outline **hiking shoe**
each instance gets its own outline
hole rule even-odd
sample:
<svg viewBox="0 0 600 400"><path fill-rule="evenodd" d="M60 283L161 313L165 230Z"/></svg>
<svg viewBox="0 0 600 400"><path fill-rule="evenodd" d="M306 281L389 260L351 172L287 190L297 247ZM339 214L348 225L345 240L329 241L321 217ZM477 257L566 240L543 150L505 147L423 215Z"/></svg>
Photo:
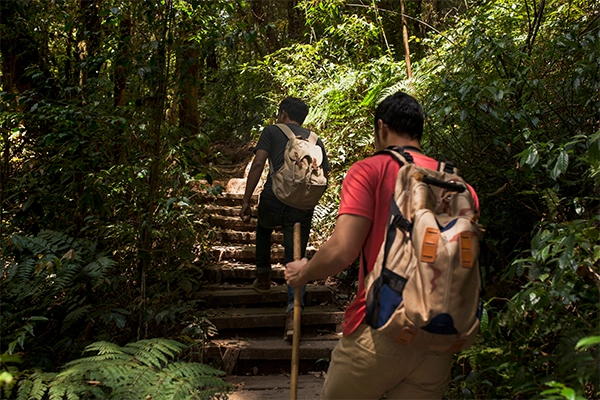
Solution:
<svg viewBox="0 0 600 400"><path fill-rule="evenodd" d="M254 289L255 290L260 293L269 293L270 291L271 284L270 279L270 273L264 273L262 274L258 274L252 285Z"/></svg>
<svg viewBox="0 0 600 400"><path fill-rule="evenodd" d="M286 341L292 342L293 340L294 328L294 312L290 312L286 314L286 320L284 334L283 339Z"/></svg>

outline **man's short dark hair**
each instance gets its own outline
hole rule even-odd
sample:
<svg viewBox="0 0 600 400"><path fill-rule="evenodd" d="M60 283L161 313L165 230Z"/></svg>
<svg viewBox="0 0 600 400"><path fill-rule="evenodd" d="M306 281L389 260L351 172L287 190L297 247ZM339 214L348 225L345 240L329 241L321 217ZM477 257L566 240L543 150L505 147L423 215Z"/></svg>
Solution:
<svg viewBox="0 0 600 400"><path fill-rule="evenodd" d="M308 106L300 99L292 97L287 97L280 103L279 108L279 112L285 111L290 119L297 122L302 125L308 113Z"/></svg>
<svg viewBox="0 0 600 400"><path fill-rule="evenodd" d="M393 95L386 97L378 106L375 112L374 121L375 127L375 131L378 131L377 121L380 119L393 131L400 134L408 134L413 139L420 141L423 133L424 116L421 105L411 96L402 92L398 92Z"/></svg>

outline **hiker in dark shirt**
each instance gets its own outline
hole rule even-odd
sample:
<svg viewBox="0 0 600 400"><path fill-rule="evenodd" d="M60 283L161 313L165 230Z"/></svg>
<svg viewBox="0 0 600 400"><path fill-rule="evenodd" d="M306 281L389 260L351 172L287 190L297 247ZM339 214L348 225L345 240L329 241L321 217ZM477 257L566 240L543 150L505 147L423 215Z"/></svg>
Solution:
<svg viewBox="0 0 600 400"><path fill-rule="evenodd" d="M255 156L248 175L242 206L239 215L245 221L249 220L251 213L251 197L259 181L268 158L270 172L260 196L258 207L258 218L256 236L256 255L257 277L253 284L255 290L262 293L269 293L271 283L271 262L270 258L272 230L281 225L284 235L285 263L293 261L293 227L296 222L301 222L301 253L304 258L308 241L313 213L313 209L303 210L283 204L275 195L273 191L271 175L280 169L284 162L284 152L288 141L287 137L281 129L274 125L270 125L265 127L254 150ZM301 126L308 113L308 106L300 99L288 97L280 103L277 119L277 123L285 123L295 135L308 138L311 131ZM286 311L286 321L284 335L284 340L291 341L293 336L293 321L294 289L288 286L288 303ZM330 169L323 142L319 139L316 144L322 149L323 157L322 167L326 174ZM304 306L304 295L305 287L302 286L302 302Z"/></svg>

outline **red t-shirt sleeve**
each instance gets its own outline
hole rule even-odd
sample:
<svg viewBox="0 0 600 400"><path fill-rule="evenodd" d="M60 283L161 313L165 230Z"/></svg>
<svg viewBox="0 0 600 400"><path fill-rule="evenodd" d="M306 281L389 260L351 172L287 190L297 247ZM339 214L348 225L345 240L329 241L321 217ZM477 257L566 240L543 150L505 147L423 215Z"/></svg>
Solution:
<svg viewBox="0 0 600 400"><path fill-rule="evenodd" d="M375 202L375 188L372 183L373 174L369 172L368 164L364 163L355 163L350 168L342 184L342 191L338 216L344 214L351 214L365 217L373 221L374 206Z"/></svg>
<svg viewBox="0 0 600 400"><path fill-rule="evenodd" d="M478 214L480 212L480 208L478 196L474 189L474 188L467 184L474 203L475 209Z"/></svg>

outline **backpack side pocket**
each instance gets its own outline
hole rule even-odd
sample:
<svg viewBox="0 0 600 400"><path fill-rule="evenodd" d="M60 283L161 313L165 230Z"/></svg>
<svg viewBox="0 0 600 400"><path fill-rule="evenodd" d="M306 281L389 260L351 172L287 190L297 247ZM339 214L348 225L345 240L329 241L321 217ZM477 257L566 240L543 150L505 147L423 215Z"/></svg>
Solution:
<svg viewBox="0 0 600 400"><path fill-rule="evenodd" d="M369 325L376 329L386 324L389 319L400 305L403 299L402 295L407 279L387 269L383 269L381 274L375 281L370 288L366 298L366 320Z"/></svg>

